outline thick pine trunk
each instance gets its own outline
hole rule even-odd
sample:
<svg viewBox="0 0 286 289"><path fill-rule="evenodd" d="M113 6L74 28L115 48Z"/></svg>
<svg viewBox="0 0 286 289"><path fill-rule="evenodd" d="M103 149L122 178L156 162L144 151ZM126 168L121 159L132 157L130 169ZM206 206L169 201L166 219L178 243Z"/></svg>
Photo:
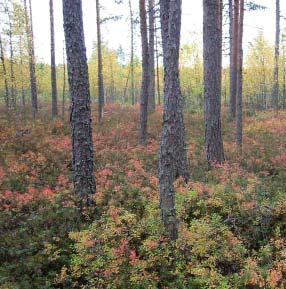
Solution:
<svg viewBox="0 0 286 289"><path fill-rule="evenodd" d="M99 0L96 0L96 7L97 21L96 19L97 27L97 43L98 63L98 122L102 124L103 118L103 111L105 102L104 89L103 68L102 50L101 35L101 26L100 9L100 5Z"/></svg>
<svg viewBox="0 0 286 289"><path fill-rule="evenodd" d="M205 145L207 160L210 166L216 163L222 163L224 160L224 152L221 127L221 91L222 47L222 4L221 0L204 0L203 4L204 12L203 38L204 46L204 84L205 106Z"/></svg>
<svg viewBox="0 0 286 289"><path fill-rule="evenodd" d="M149 52L149 82L148 103L148 109L151 113L155 111L155 5L154 0L149 0Z"/></svg>
<svg viewBox="0 0 286 289"><path fill-rule="evenodd" d="M58 113L57 102L57 82L56 73L55 54L55 44L54 25L54 17L53 0L50 0L50 23L51 51L51 78L52 98L52 116L53 118L57 117Z"/></svg>
<svg viewBox="0 0 286 289"><path fill-rule="evenodd" d="M140 120L139 143L145 146L147 139L147 134L148 112L148 103L149 81L149 57L148 38L146 10L145 0L139 0L140 16L141 44L142 42L142 83L141 90L140 113Z"/></svg>
<svg viewBox="0 0 286 289"><path fill-rule="evenodd" d="M63 0L63 12L67 59L69 86L72 101L71 116L72 140L73 162L73 179L75 192L80 195L84 201L91 202L91 194L96 193L96 186L94 174L94 159L92 133L90 99L90 92L86 51L84 39L82 12L82 0Z"/></svg>
<svg viewBox="0 0 286 289"><path fill-rule="evenodd" d="M25 20L25 26L27 38L28 47L29 61L30 83L32 109L34 119L38 110L37 87L36 74L35 62L34 43L34 41L32 23L32 12L31 1L29 1L29 10L28 12L27 4L27 0L24 0Z"/></svg>
<svg viewBox="0 0 286 289"><path fill-rule="evenodd" d="M273 82L272 101L272 107L277 113L279 106L279 99L278 101L279 95L279 64L280 44L280 0L276 0L276 26L275 45L275 56L274 65Z"/></svg>
<svg viewBox="0 0 286 289"><path fill-rule="evenodd" d="M179 58L180 42L181 20L181 0L160 0L161 22L161 26L163 49L164 75L164 104L163 127L160 151L159 168L160 194L160 198L161 216L167 232L171 240L175 240L178 236L178 220L176 215L175 200L175 192L173 183L177 178L181 177L187 182L189 178L189 167L187 155L185 136L185 130L183 112L183 102L180 88L179 75Z"/></svg>

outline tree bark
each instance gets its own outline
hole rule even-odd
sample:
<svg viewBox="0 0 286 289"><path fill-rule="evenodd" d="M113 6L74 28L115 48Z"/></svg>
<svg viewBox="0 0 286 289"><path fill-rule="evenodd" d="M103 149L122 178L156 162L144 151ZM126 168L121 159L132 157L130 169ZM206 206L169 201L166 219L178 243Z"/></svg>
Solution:
<svg viewBox="0 0 286 289"><path fill-rule="evenodd" d="M92 134L90 98L90 91L84 35L82 13L82 0L63 0L63 12L67 59L69 86L72 101L71 116L72 140L73 164L73 179L75 192L87 203L91 203L93 198L90 196L96 192L96 184L94 174L94 158Z"/></svg>
<svg viewBox="0 0 286 289"><path fill-rule="evenodd" d="M232 34L231 41L231 57L232 57L230 65L230 99L229 116L230 120L233 120L236 116L236 105L237 83L237 74L238 69L237 65L238 49L238 43L237 41L238 37L238 33L239 11L239 0L233 0L232 4L233 14L231 18L230 17L231 23Z"/></svg>
<svg viewBox="0 0 286 289"><path fill-rule="evenodd" d="M20 66L21 84L21 99L22 111L24 119L26 118L26 98L24 86L24 82L23 65L23 58L22 35L20 35L19 43L20 61Z"/></svg>
<svg viewBox="0 0 286 289"><path fill-rule="evenodd" d="M222 0L204 0L203 4L204 12L203 36L204 48L204 85L205 107L205 145L206 155L209 166L211 166L216 163L220 163L224 162L224 152L221 127L221 101L222 59Z"/></svg>
<svg viewBox="0 0 286 289"><path fill-rule="evenodd" d="M183 102L180 88L179 73L179 58L180 42L181 20L181 0L160 0L161 22L161 27L163 50L164 74L164 104L163 127L160 151L159 166L160 196L161 217L166 229L166 231L171 240L177 239L178 235L178 220L176 215L175 198L175 192L173 183L177 178L181 177L187 182L189 178L189 167L187 155L185 136L185 130L183 112Z"/></svg>
<svg viewBox="0 0 286 289"><path fill-rule="evenodd" d="M6 110L8 114L9 112L10 106L9 91L8 84L7 71L5 61L4 51L1 34L0 35L0 53L2 68L3 77L4 81L5 91L5 100Z"/></svg>
<svg viewBox="0 0 286 289"><path fill-rule="evenodd" d="M29 1L30 6L28 12L27 4L27 0L24 0L25 20L25 26L27 38L28 47L29 61L30 83L31 94L32 110L34 119L36 118L36 114L38 110L37 88L36 73L35 63L34 42L33 32L32 21L32 12L31 1Z"/></svg>
<svg viewBox="0 0 286 289"><path fill-rule="evenodd" d="M64 121L65 113L65 107L66 91L66 54L64 46L63 48L63 81L62 98L62 118ZM65 44L64 45L65 47Z"/></svg>
<svg viewBox="0 0 286 289"><path fill-rule="evenodd" d="M52 98L52 118L53 118L57 117L58 113L57 102L57 81L56 72L55 53L55 45L54 26L54 17L53 0L51 0L49 1L50 7L50 23L51 51L51 78Z"/></svg>
<svg viewBox="0 0 286 289"><path fill-rule="evenodd" d="M149 73L149 54L148 41L147 22L147 18L145 0L139 0L140 18L141 43L142 45L142 80L141 89L140 112L140 121L139 142L141 145L145 145L147 140L147 133L148 111L148 106L149 78L150 74Z"/></svg>
<svg viewBox="0 0 286 289"><path fill-rule="evenodd" d="M284 110L286 107L286 70L285 55L286 57L285 53L285 50L283 50L283 92L282 107Z"/></svg>
<svg viewBox="0 0 286 289"><path fill-rule="evenodd" d="M236 103L237 101L236 112L237 117L236 124L236 142L238 151L241 155L242 151L243 125L243 98L242 94L243 84L243 39L244 17L244 0L240 0L239 11L239 23L238 44L238 53L237 64L238 68L237 79L237 96Z"/></svg>
<svg viewBox="0 0 286 289"><path fill-rule="evenodd" d="M5 1L6 5L5 9L7 10L7 12L9 28L8 32L9 38L10 59L10 79L11 85L10 89L11 93L11 107L14 109L16 109L16 103L15 86L15 82L14 63L14 52L12 36L13 30L12 19L11 12L6 2Z"/></svg>
<svg viewBox="0 0 286 289"><path fill-rule="evenodd" d="M134 20L132 7L131 0L129 0L129 4L130 22L131 44L130 66L131 72L130 70L131 76L131 101L132 105L135 105L135 86L134 67Z"/></svg>
<svg viewBox="0 0 286 289"><path fill-rule="evenodd" d="M279 100L278 102L279 94L279 64L280 44L280 0L276 0L276 26L275 45L275 56L274 65L273 82L272 101L272 107L277 113L279 106Z"/></svg>
<svg viewBox="0 0 286 289"><path fill-rule="evenodd" d="M149 14L148 12L149 18L149 83L148 102L148 111L151 113L155 111L155 5L154 0L149 0Z"/></svg>
<svg viewBox="0 0 286 289"><path fill-rule="evenodd" d="M158 105L161 105L161 101L160 84L160 75L159 62L158 39L157 32L156 21L155 24L155 44L156 60L156 77L157 87L157 91Z"/></svg>
<svg viewBox="0 0 286 289"><path fill-rule="evenodd" d="M104 89L103 68L102 50L101 35L101 26L100 9L100 5L99 0L96 0L96 5L97 21L96 19L97 27L97 42L98 62L98 122L102 124L103 118L103 111L105 102Z"/></svg>

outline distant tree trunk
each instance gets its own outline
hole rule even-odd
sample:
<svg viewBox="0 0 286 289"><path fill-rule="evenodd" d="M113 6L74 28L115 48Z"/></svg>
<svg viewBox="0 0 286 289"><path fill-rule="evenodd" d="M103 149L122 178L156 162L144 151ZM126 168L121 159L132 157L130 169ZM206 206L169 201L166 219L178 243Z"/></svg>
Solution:
<svg viewBox="0 0 286 289"><path fill-rule="evenodd" d="M62 118L64 121L65 111L65 106L66 90L66 54L64 46L63 47L63 83L62 100Z"/></svg>
<svg viewBox="0 0 286 289"><path fill-rule="evenodd" d="M221 128L221 101L222 59L222 0L204 0L203 4L204 12L203 38L204 46L204 83L205 89L204 93L205 95L205 145L207 160L210 166L216 163L220 163L224 162L224 152Z"/></svg>
<svg viewBox="0 0 286 289"><path fill-rule="evenodd" d="M230 75L230 101L229 116L230 120L234 119L236 115L236 105L237 83L237 77L238 69L237 65L238 49L238 45L237 41L238 37L238 33L239 11L239 0L233 0L232 5L233 14L231 18L230 17L231 23L232 34L231 41L231 57L230 70L231 68Z"/></svg>
<svg viewBox="0 0 286 289"><path fill-rule="evenodd" d="M26 118L26 97L24 87L24 82L23 65L23 54L22 39L22 35L20 35L19 43L20 57L20 66L21 84L21 100L22 110L24 118Z"/></svg>
<svg viewBox="0 0 286 289"><path fill-rule="evenodd" d="M101 26L100 9L100 5L99 0L96 0L96 5L97 21L96 19L97 27L97 42L98 62L98 122L102 124L103 118L103 112L105 101L104 90L103 69L102 49L101 44L102 46L101 39Z"/></svg>
<svg viewBox="0 0 286 289"><path fill-rule="evenodd" d="M161 216L167 233L172 241L178 238L178 220L176 215L175 200L175 192L173 183L177 178L181 177L187 182L189 178L189 167L187 155L185 136L185 130L183 112L183 102L180 88L179 73L179 60L180 40L182 4L181 0L160 0L161 22L161 26L163 50L164 74L164 104L163 127L159 163L160 198Z"/></svg>
<svg viewBox="0 0 286 289"><path fill-rule="evenodd" d="M14 52L12 36L13 31L12 20L11 12L10 11L8 5L5 7L7 10L7 12L9 27L8 33L9 37L9 41L10 57L10 75L11 89L10 87L11 95L11 106L14 108L12 109L16 109L16 103L15 86L15 82L14 63Z"/></svg>
<svg viewBox="0 0 286 289"><path fill-rule="evenodd" d="M96 184L94 174L94 159L92 133L90 99L90 91L84 34L83 30L82 7L82 0L63 0L63 10L64 26L66 45L68 71L69 87L72 101L71 116L72 138L73 164L73 179L75 192L80 195L82 199L88 203L92 203L92 199L91 194L96 193Z"/></svg>
<svg viewBox="0 0 286 289"><path fill-rule="evenodd" d="M275 58L274 69L273 82L272 101L272 107L277 113L279 106L278 102L279 94L279 64L280 44L280 0L276 0L276 27L275 46Z"/></svg>
<svg viewBox="0 0 286 289"><path fill-rule="evenodd" d="M143 145L146 144L147 136L148 109L148 105L149 79L150 74L149 73L149 54L148 41L147 22L145 0L139 0L140 18L141 41L142 43L142 82L141 91L140 114L140 126L139 139L139 143Z"/></svg>
<svg viewBox="0 0 286 289"><path fill-rule="evenodd" d="M52 96L52 116L53 118L57 117L58 113L57 104L57 82L56 73L55 54L55 45L54 26L54 17L53 4L53 0L51 0L49 1L50 7L50 22L51 50L51 76Z"/></svg>
<svg viewBox="0 0 286 289"><path fill-rule="evenodd" d="M31 0L29 1L30 7L30 12L28 12L27 4L27 0L24 0L25 20L25 25L27 38L28 48L29 60L30 82L31 95L32 109L34 119L36 118L36 114L38 110L37 88L36 75L35 63L34 42L33 32L32 19L32 13Z"/></svg>
<svg viewBox="0 0 286 289"><path fill-rule="evenodd" d="M5 89L5 102L7 113L8 113L10 108L9 91L8 84L7 71L5 61L4 51L3 46L1 34L0 35L0 50L1 56L0 54L1 59L2 69L3 76Z"/></svg>
<svg viewBox="0 0 286 289"><path fill-rule="evenodd" d="M233 69L233 13L233 0L229 0L229 54L230 58L229 59L229 78L230 76L229 83L230 87L229 85L230 90L229 91L230 95L229 102L229 118L232 118L232 103L233 101L231 97L232 97L233 93L232 94L233 85L233 81L232 77L233 77L232 73Z"/></svg>
<svg viewBox="0 0 286 289"><path fill-rule="evenodd" d="M108 101L106 98L106 102L109 102L107 101L114 103L115 93L115 85L114 74L113 63L111 57L109 58L110 66L110 78L111 82L110 89L110 96L111 96Z"/></svg>
<svg viewBox="0 0 286 289"><path fill-rule="evenodd" d="M149 14L148 12L149 18L149 83L148 102L148 111L151 113L155 111L155 5L154 0L149 0L149 4L148 9L149 7Z"/></svg>
<svg viewBox="0 0 286 289"><path fill-rule="evenodd" d="M131 53L130 58L131 76L131 101L132 105L135 105L135 89L134 70L134 23L133 12L132 7L131 0L129 0L129 5L130 21L131 39Z"/></svg>
<svg viewBox="0 0 286 289"><path fill-rule="evenodd" d="M240 154L242 152L242 148L243 128L243 95L242 97L243 89L243 39L244 17L244 0L240 0L239 15L239 23L238 44L238 53L237 64L238 68L237 79L237 96L236 103L237 101L236 112L237 117L236 124L236 140L238 151Z"/></svg>
<svg viewBox="0 0 286 289"><path fill-rule="evenodd" d="M285 55L286 57L285 52L285 50L283 50L283 95L282 106L284 110L286 107L286 65L285 60L286 62Z"/></svg>
<svg viewBox="0 0 286 289"><path fill-rule="evenodd" d="M156 60L156 73L157 91L158 105L161 105L161 101L160 84L160 75L159 62L159 58L158 43L158 39L157 32L156 21L155 23L155 44Z"/></svg>

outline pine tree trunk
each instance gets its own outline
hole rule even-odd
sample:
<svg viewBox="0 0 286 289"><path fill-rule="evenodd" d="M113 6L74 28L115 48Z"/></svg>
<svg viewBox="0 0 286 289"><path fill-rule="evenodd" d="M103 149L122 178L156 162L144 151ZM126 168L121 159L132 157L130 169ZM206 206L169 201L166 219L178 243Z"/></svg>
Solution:
<svg viewBox="0 0 286 289"><path fill-rule="evenodd" d="M147 140L147 133L148 111L148 103L149 81L149 54L148 41L147 22L147 18L145 0L139 0L140 16L140 29L141 33L142 55L142 84L141 89L140 112L140 121L139 142L141 145L145 145Z"/></svg>
<svg viewBox="0 0 286 289"><path fill-rule="evenodd" d="M164 74L164 104L163 127L160 151L159 166L160 196L160 203L162 220L165 226L167 233L171 240L177 239L178 235L178 220L176 215L175 200L175 192L173 183L177 178L181 177L187 182L189 178L189 167L187 155L185 136L185 130L183 112L183 102L180 88L179 73L179 58L180 42L181 20L181 0L160 0L161 22L161 26L163 50Z"/></svg>
<svg viewBox="0 0 286 289"><path fill-rule="evenodd" d="M238 53L237 64L238 68L237 79L237 96L236 103L237 101L236 112L237 117L236 124L236 140L238 151L241 155L242 151L242 147L243 127L243 98L242 94L243 84L243 39L244 17L244 0L240 0L239 13L239 23L238 44Z"/></svg>
<svg viewBox="0 0 286 289"><path fill-rule="evenodd" d="M21 84L21 98L22 112L25 120L26 117L26 97L24 87L24 82L23 65L23 58L22 35L20 35L19 43L20 57L20 66Z"/></svg>
<svg viewBox="0 0 286 289"><path fill-rule="evenodd" d="M29 1L30 7L29 11L28 12L27 4L27 0L24 0L25 20L25 24L27 39L28 47L29 61L30 83L31 94L32 110L34 119L36 118L36 114L38 110L37 88L36 75L35 61L34 44L33 30L32 23L32 12L31 1Z"/></svg>
<svg viewBox="0 0 286 289"><path fill-rule="evenodd" d="M94 174L94 159L92 133L91 119L90 92L86 51L83 28L82 9L82 0L63 0L63 12L67 59L69 86L72 101L71 116L72 138L73 164L73 178L75 191L86 203L91 203L92 196L96 191L96 186Z"/></svg>
<svg viewBox="0 0 286 289"><path fill-rule="evenodd" d="M52 96L52 116L53 118L57 117L58 113L57 102L57 82L56 73L55 54L55 45L54 26L54 15L53 4L53 0L51 0L49 1L50 5L50 22L51 50L51 76Z"/></svg>
<svg viewBox="0 0 286 289"><path fill-rule="evenodd" d="M8 114L9 112L10 106L9 91L8 84L7 71L5 61L4 51L3 46L1 34L0 35L0 53L2 68L3 77L4 81L5 91L5 100L6 110Z"/></svg>
<svg viewBox="0 0 286 289"><path fill-rule="evenodd" d="M279 100L278 102L279 94L279 64L280 44L280 0L276 0L276 27L275 46L275 56L274 67L273 82L272 101L272 107L277 113L279 106Z"/></svg>
<svg viewBox="0 0 286 289"><path fill-rule="evenodd" d="M129 6L130 20L130 24L131 42L131 51L130 60L131 78L131 101L132 105L135 105L135 87L134 68L134 23L133 12L132 7L131 0L129 0Z"/></svg>
<svg viewBox="0 0 286 289"><path fill-rule="evenodd" d="M149 52L149 83L148 104L148 111L151 113L155 111L155 5L154 0L149 0Z"/></svg>
<svg viewBox="0 0 286 289"><path fill-rule="evenodd" d="M282 106L284 110L286 107L286 66L285 59L286 61L285 56L285 49L283 52L283 95Z"/></svg>
<svg viewBox="0 0 286 289"><path fill-rule="evenodd" d="M62 99L62 118L64 121L65 113L65 107L66 91L66 54L64 46L63 48L63 82Z"/></svg>
<svg viewBox="0 0 286 289"><path fill-rule="evenodd" d="M203 4L204 12L204 23L203 28L204 34L203 38L204 46L204 78L205 112L205 147L208 164L211 166L216 163L220 163L224 162L224 152L221 127L221 96L222 64L222 0L204 0Z"/></svg>
<svg viewBox="0 0 286 289"><path fill-rule="evenodd" d="M239 26L238 28L239 16L239 0L233 0L232 7L233 11L233 15L230 20L231 20L232 33L231 44L231 56L232 58L230 66L231 71L230 72L230 105L229 116L230 120L233 120L236 116L236 105L237 83L237 77L238 69L237 65L238 49L238 41L237 43L238 36L238 32Z"/></svg>
<svg viewBox="0 0 286 289"><path fill-rule="evenodd" d="M14 63L14 51L12 37L13 28L12 24L11 13L8 6L6 6L8 16L9 30L8 32L9 36L9 40L10 58L10 81L11 85L10 89L11 93L11 105L13 109L16 109L16 103L15 86L15 82Z"/></svg>
<svg viewBox="0 0 286 289"><path fill-rule="evenodd" d="M157 91L158 105L161 105L161 101L160 84L160 75L159 62L158 39L156 23L155 21L155 44L156 60L156 75Z"/></svg>
<svg viewBox="0 0 286 289"><path fill-rule="evenodd" d="M96 19L97 27L97 42L98 62L98 122L102 124L103 118L103 112L105 101L104 89L103 70L102 48L101 37L101 26L100 9L100 5L99 0L96 0L96 5L97 21Z"/></svg>

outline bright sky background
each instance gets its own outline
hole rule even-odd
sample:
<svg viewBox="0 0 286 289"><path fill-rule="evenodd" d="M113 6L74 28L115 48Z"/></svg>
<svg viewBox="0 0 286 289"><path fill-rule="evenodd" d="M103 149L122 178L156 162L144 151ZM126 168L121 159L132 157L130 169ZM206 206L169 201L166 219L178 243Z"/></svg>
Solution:
<svg viewBox="0 0 286 289"><path fill-rule="evenodd" d="M103 25L103 41L108 43L109 46L116 49L121 45L127 55L130 49L129 47L130 39L128 16L128 1L124 0L125 4L121 5L114 4L114 0L101 0L101 4L104 8L102 11L102 16L119 15L123 15L122 20L115 22L109 22ZM259 29L263 30L266 38L274 44L275 26L275 0L257 0L258 3L269 7L264 11L258 11L246 12L245 19L245 30L244 45L247 50L248 44L257 36ZM32 0L33 10L33 19L35 38L35 48L38 59L48 63L50 61L49 10L49 0ZM202 6L202 0L182 0L183 4L182 29L182 44L190 42L197 41L202 45L202 20L203 15ZM95 0L83 0L83 11L87 52L88 57L90 57L93 44L96 39L96 15ZM62 0L54 0L55 25L57 56L57 63L62 63L63 36L62 9ZM286 17L286 0L281 0L281 14ZM135 10L138 11L138 0L132 0L133 5ZM286 21L282 17L281 22L282 29L286 28ZM136 45L140 48L140 43L138 40Z"/></svg>

